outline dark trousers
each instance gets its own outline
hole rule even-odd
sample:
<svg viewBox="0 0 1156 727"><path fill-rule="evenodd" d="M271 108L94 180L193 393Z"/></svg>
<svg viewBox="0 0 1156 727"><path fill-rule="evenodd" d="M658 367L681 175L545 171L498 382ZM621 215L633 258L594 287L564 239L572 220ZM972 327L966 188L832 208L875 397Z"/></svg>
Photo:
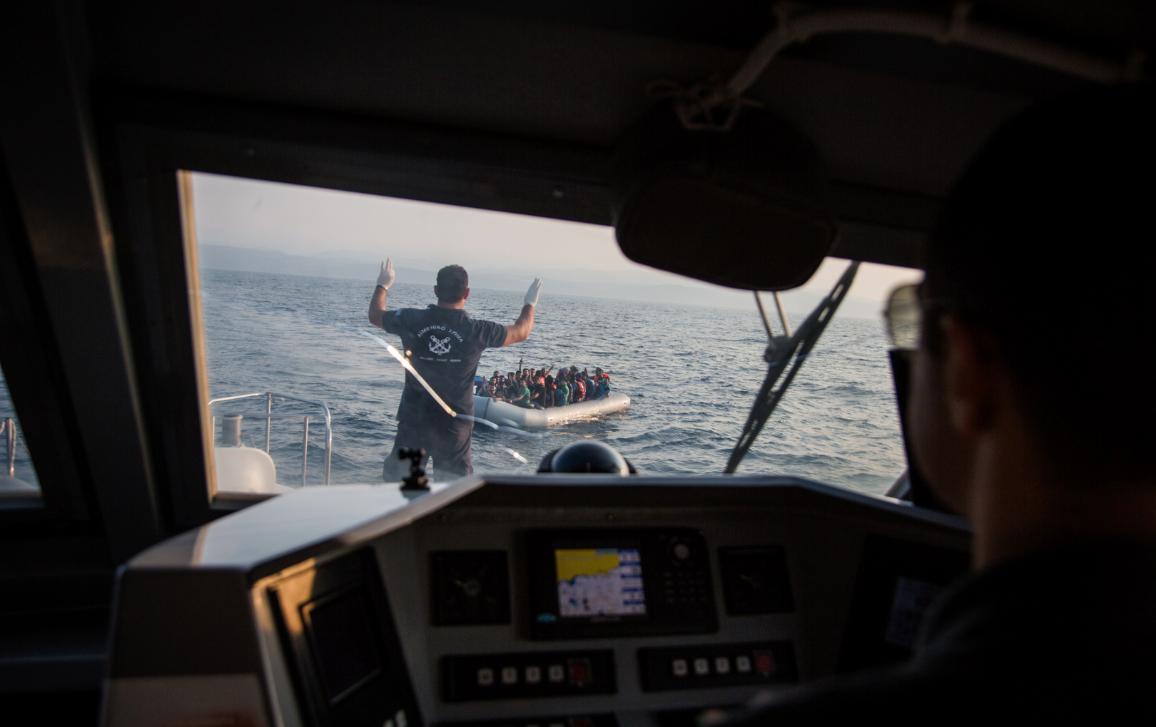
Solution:
<svg viewBox="0 0 1156 727"><path fill-rule="evenodd" d="M434 479L444 481L473 473L471 450L472 423L446 418L444 422L431 426L411 426L401 421L392 449L383 464L383 482L398 482L410 473L410 460L401 460L398 455L399 450L405 448L415 449L422 448L427 451L427 459L422 463ZM428 457L432 457L432 474L428 470Z"/></svg>

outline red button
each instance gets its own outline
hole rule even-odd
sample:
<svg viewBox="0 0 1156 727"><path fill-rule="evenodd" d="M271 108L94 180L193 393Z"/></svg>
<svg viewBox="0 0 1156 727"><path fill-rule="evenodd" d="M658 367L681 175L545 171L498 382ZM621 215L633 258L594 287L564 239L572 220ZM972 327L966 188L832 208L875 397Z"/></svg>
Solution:
<svg viewBox="0 0 1156 727"><path fill-rule="evenodd" d="M568 667L570 683L575 686L587 686L591 681L591 671L589 659L572 659L567 661Z"/></svg>
<svg viewBox="0 0 1156 727"><path fill-rule="evenodd" d="M769 676L775 672L775 664L773 656L770 652L756 652L754 656L755 669L760 675Z"/></svg>

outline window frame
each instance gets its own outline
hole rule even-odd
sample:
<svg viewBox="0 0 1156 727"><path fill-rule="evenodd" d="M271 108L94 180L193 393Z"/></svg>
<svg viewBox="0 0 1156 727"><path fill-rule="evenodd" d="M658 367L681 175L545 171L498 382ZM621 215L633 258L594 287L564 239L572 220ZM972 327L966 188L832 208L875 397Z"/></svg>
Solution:
<svg viewBox="0 0 1156 727"><path fill-rule="evenodd" d="M111 261L101 179L96 172L92 129L84 95L75 91L74 66L59 28L49 14L36 17L6 52L38 72L10 74L10 93L21 100L0 123L0 322L5 334L0 353L10 394L36 469L41 498L7 498L0 506L0 539L7 545L0 554L0 566L14 574L26 603L57 601L61 582L76 583L91 575L110 584L113 565L156 540L160 534L147 463L143 458L131 368L126 366L128 341L121 323L115 268ZM51 583L42 576L50 571L61 577Z"/></svg>
<svg viewBox="0 0 1156 727"><path fill-rule="evenodd" d="M212 460L212 434L205 406L208 399L196 242L191 193L191 173L206 173L590 223L611 225L610 150L576 145L550 145L493 135L384 122L379 120L188 97L160 98L110 91L97 125L102 131L117 258L132 338L146 431L160 434L149 441L154 474L164 485L170 521L178 532L266 498L218 491Z"/></svg>

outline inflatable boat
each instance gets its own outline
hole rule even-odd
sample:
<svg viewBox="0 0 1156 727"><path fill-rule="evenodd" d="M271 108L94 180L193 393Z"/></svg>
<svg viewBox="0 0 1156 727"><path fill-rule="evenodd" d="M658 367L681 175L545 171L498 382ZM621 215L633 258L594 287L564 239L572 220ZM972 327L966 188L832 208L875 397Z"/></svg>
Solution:
<svg viewBox="0 0 1156 727"><path fill-rule="evenodd" d="M512 426L524 429L537 429L595 417L627 409L630 405L630 397L622 393L613 392L606 397L563 406L544 409L535 409L525 408L487 397L474 396L474 416L502 425Z"/></svg>

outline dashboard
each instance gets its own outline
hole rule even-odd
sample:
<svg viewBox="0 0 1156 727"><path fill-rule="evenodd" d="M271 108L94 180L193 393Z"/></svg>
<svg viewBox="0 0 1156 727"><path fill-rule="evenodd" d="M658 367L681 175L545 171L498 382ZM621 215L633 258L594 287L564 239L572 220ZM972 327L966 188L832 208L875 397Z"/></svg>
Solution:
<svg viewBox="0 0 1156 727"><path fill-rule="evenodd" d="M234 540L244 527L213 534L246 575L241 620L253 625L249 648L259 651L254 677L260 692L247 703L268 724L371 725L378 727L486 725L577 727L692 724L701 710L741 705L760 690L774 690L842 671L900 659L911 651L923 612L938 593L966 570L969 535L959 520L801 480L766 478L633 479L559 476L464 482L368 513L354 502L382 500L388 487L336 488L308 495L297 507L321 521L256 546L251 560ZM161 548L129 565L121 590L161 570L193 576L209 563L190 567ZM207 526L225 528L233 518L286 525L295 493ZM118 613L113 655L113 684L132 650L117 647L142 627ZM210 628L185 649L224 648ZM180 659L180 648L154 646L150 659ZM118 712L114 687L110 715Z"/></svg>

